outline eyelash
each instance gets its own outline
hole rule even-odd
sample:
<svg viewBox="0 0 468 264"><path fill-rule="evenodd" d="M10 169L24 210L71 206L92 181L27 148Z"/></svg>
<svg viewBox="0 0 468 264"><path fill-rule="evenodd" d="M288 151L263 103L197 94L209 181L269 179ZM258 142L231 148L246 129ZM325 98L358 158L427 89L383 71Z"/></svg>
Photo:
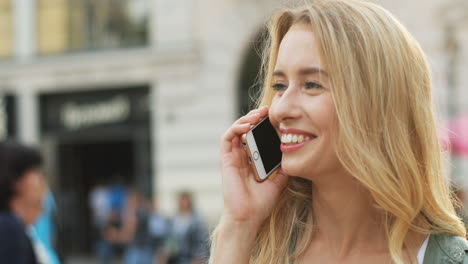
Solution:
<svg viewBox="0 0 468 264"><path fill-rule="evenodd" d="M305 84L307 88L313 88L320 89L324 87L318 83L314 82L306 82Z"/></svg>
<svg viewBox="0 0 468 264"><path fill-rule="evenodd" d="M286 89L287 88L284 84L278 83L276 83L272 85L273 90L278 91L282 91Z"/></svg>
<svg viewBox="0 0 468 264"><path fill-rule="evenodd" d="M306 82L305 85L306 89L321 89L324 87L318 83L314 82ZM286 89L287 87L287 86L281 83L276 83L272 85L273 90L278 91L282 91Z"/></svg>

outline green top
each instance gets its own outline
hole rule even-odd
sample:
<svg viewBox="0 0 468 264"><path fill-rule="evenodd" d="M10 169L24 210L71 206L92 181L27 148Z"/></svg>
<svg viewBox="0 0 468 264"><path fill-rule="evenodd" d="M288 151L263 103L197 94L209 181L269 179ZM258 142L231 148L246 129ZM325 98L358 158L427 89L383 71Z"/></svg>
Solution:
<svg viewBox="0 0 468 264"><path fill-rule="evenodd" d="M427 248L425 254L423 264L468 264L468 244L466 239L461 237L455 236L448 234L432 234L430 237Z"/></svg>

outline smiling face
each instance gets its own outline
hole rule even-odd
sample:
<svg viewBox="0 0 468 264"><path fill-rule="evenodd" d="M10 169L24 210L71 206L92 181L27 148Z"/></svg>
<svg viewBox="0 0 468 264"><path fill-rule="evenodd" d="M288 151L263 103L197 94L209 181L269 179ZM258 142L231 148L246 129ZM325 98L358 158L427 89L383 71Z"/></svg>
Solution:
<svg viewBox="0 0 468 264"><path fill-rule="evenodd" d="M282 141L281 148L283 152L282 168L288 175L301 177L316 181L318 175L341 172L343 169L334 151L336 124L336 113L331 91L329 77L326 68L321 59L322 55L319 47L319 43L313 33L310 25L301 23L292 25L282 40L279 49L271 85L276 92L271 103L269 115L272 123L278 131Z"/></svg>

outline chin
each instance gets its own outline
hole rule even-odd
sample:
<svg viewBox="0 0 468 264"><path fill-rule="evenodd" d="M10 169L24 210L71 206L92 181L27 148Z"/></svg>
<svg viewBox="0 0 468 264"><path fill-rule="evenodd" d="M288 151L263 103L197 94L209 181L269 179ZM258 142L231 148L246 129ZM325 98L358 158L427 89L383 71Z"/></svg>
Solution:
<svg viewBox="0 0 468 264"><path fill-rule="evenodd" d="M326 167L323 167L323 162L325 161L312 159L311 158L307 159L301 159L296 157L292 157L286 158L284 156L281 165L282 170L286 175L298 177L309 180L313 180L317 178L318 175L324 175L328 173Z"/></svg>
<svg viewBox="0 0 468 264"><path fill-rule="evenodd" d="M300 161L296 159L297 160L287 160L287 159L282 161L281 166L282 171L287 175L305 178L305 170L306 172L305 164L307 164L307 162Z"/></svg>

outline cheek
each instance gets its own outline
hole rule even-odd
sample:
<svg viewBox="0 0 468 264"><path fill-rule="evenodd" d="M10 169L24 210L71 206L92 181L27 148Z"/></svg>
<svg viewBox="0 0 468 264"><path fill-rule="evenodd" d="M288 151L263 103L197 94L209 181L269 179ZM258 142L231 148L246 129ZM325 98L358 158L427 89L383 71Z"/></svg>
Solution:
<svg viewBox="0 0 468 264"><path fill-rule="evenodd" d="M328 137L333 137L334 132L337 126L336 119L337 121L336 110L334 104L330 95L327 95L312 103L308 104L308 111L309 115L314 121L322 133Z"/></svg>

